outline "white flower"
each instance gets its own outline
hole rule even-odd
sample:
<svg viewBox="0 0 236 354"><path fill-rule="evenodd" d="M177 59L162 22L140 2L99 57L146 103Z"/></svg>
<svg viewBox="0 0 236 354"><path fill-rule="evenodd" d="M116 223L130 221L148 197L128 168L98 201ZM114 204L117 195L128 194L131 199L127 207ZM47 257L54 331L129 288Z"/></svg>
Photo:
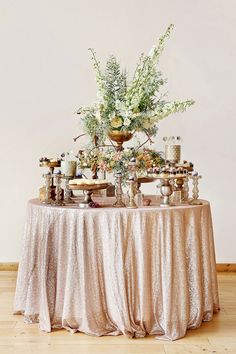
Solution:
<svg viewBox="0 0 236 354"><path fill-rule="evenodd" d="M127 116L124 120L124 126L128 127L130 125L131 121Z"/></svg>
<svg viewBox="0 0 236 354"><path fill-rule="evenodd" d="M100 121L101 123L101 117L100 112L101 111L97 110L95 116L99 123Z"/></svg>
<svg viewBox="0 0 236 354"><path fill-rule="evenodd" d="M116 112L113 111L109 116L109 120L112 121L116 116Z"/></svg>
<svg viewBox="0 0 236 354"><path fill-rule="evenodd" d="M117 110L121 109L120 108L120 104L121 104L120 100L117 99L115 102L116 111Z"/></svg>

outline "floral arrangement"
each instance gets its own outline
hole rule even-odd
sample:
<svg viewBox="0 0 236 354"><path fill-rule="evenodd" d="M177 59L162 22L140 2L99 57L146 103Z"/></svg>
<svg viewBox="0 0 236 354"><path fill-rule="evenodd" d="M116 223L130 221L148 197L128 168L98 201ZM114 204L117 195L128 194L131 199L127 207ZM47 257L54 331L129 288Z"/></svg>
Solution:
<svg viewBox="0 0 236 354"><path fill-rule="evenodd" d="M99 169L98 170L106 172L111 173L121 172L124 180L128 178L129 170L129 163L132 158L136 159L137 172L142 173L146 173L146 171L154 167L160 166L164 163L164 159L162 157L162 153L147 148L139 149L132 148L119 151L111 148L105 150L97 149L93 149L88 152L85 151L79 155L79 167L83 169L84 168L90 168L92 171L95 167Z"/></svg>
<svg viewBox="0 0 236 354"><path fill-rule="evenodd" d="M85 132L89 134L92 139L96 136L100 144L104 142L110 130L129 131L133 133L140 132L144 132L149 138L156 135L158 122L173 113L185 111L187 107L191 106L195 102L192 100L168 102L165 95L160 94L160 89L167 82L163 78L161 72L157 70L157 65L161 54L173 28L171 24L167 29L164 35L160 37L157 44L151 50L148 55L141 54L141 55L132 79L129 83L127 72L121 69L120 65L115 56L110 56L107 61L105 70L101 69L100 62L97 60L95 51L90 49L92 56L93 64L96 74L96 79L98 90L97 94L98 98L97 102L93 105L88 107L82 107L76 112L82 116L82 120Z"/></svg>

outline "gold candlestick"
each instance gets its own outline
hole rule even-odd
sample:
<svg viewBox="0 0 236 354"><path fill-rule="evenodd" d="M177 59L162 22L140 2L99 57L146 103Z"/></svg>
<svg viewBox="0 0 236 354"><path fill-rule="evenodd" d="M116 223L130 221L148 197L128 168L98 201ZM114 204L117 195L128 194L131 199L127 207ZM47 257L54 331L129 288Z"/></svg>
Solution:
<svg viewBox="0 0 236 354"><path fill-rule="evenodd" d="M183 187L184 183L184 179L182 178L178 178L177 176L176 183L176 190L181 192L181 200L185 199L184 198L184 191Z"/></svg>

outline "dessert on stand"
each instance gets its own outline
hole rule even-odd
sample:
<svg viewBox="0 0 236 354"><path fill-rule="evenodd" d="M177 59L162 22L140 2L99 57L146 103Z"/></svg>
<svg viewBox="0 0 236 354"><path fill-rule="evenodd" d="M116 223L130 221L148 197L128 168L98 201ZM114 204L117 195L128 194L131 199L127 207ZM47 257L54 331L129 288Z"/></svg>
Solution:
<svg viewBox="0 0 236 354"><path fill-rule="evenodd" d="M61 165L61 160L57 158L51 158L43 157L39 159L39 166L42 168L47 168L48 172L43 174L43 177L45 181L44 186L40 188L39 193L39 199L44 203L48 204L54 202L56 198L56 187L54 183L54 172L55 168L59 168Z"/></svg>
<svg viewBox="0 0 236 354"><path fill-rule="evenodd" d="M101 180L87 179L81 178L83 179L73 179L69 181L69 185L68 188L73 191L76 190L83 191L84 193L84 200L79 202L78 206L81 208L87 208L94 207L95 203L92 199L92 194L96 191L105 189L109 186L109 182L105 180Z"/></svg>
<svg viewBox="0 0 236 354"><path fill-rule="evenodd" d="M49 168L48 172L43 174L44 180L44 186L40 188L40 201L47 204L53 204L62 206L75 203L79 208L89 208L93 203L92 194L102 196L96 192L109 189L112 185L112 179L97 178L99 174L103 177L110 173L114 172L114 184L116 200L113 207L131 207L131 205L138 207L150 206L147 200L144 204L144 196L141 190L141 184L156 183L158 188L160 188L161 198L160 207L170 207L177 203L190 203L193 205L199 205L199 181L201 177L197 172L193 171L194 164L185 160L181 163L181 149L179 145L176 157L171 151L171 160L168 160L170 150L166 149L164 153L148 149L124 149L121 151L116 149L109 151L96 149L96 152L92 154L88 151L83 151L83 158L82 158L81 150L77 160L67 161L58 159L40 158L40 167ZM81 170L76 176L77 168L84 170L85 169L93 171L96 163L97 179L88 179ZM73 196L73 191L82 191L84 195L84 201L78 201ZM126 206L123 200L124 195L123 189L127 190L129 199ZM192 190L193 197L189 199L190 181L193 185ZM132 201L130 201L130 192L132 195Z"/></svg>

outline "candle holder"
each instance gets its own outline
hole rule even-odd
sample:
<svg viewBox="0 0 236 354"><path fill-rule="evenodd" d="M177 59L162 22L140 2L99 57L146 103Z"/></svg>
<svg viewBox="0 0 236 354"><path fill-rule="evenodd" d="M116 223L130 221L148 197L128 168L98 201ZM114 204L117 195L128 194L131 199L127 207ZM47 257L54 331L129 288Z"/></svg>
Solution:
<svg viewBox="0 0 236 354"><path fill-rule="evenodd" d="M131 158L129 163L128 164L129 173L131 177L132 177L135 182L137 182L137 165L136 158L134 157L132 158Z"/></svg>
<svg viewBox="0 0 236 354"><path fill-rule="evenodd" d="M187 174L185 180L184 178L184 183L183 187L184 193L183 192L184 196L183 199L184 201L188 201L189 197L189 177Z"/></svg>
<svg viewBox="0 0 236 354"><path fill-rule="evenodd" d="M160 187L160 192L163 198L163 200L160 205L162 207L168 207L173 205L174 206L176 204L172 204L170 198L172 195L174 191L179 191L179 192L181 196L181 201L182 199L182 186L186 177L186 175L173 176L169 175L171 176L161 177L161 176L157 178L161 181L161 186L157 186L158 188ZM177 186L178 187L173 186L173 184L172 180L181 180L181 188Z"/></svg>
<svg viewBox="0 0 236 354"><path fill-rule="evenodd" d="M51 173L50 172L46 174L43 174L43 176L45 179L45 198L42 202L42 203L46 204L50 204L52 203L51 192L52 187L51 189L51 187L53 182L53 178Z"/></svg>
<svg viewBox="0 0 236 354"><path fill-rule="evenodd" d="M170 183L170 179L168 178L164 178L163 177L162 182L160 189L160 192L163 197L163 201L160 204L161 207L169 207L171 206L170 199L171 194L172 196L173 190L173 189Z"/></svg>
<svg viewBox="0 0 236 354"><path fill-rule="evenodd" d="M198 186L199 184L199 180L200 178L201 180L202 176L197 175L193 175L189 177L193 180L192 181L193 185L192 194L193 199L191 200L190 200L189 204L194 205L202 205L202 202L198 199L199 197L199 190Z"/></svg>
<svg viewBox="0 0 236 354"><path fill-rule="evenodd" d="M72 194L72 190L70 189L69 188L69 182L73 177L66 176L62 177L65 179L65 191L64 202L67 204L74 204L74 202L72 198L71 199Z"/></svg>
<svg viewBox="0 0 236 354"><path fill-rule="evenodd" d="M181 177L181 178L176 177L176 183L175 181L176 185L175 190L178 191L182 192L181 193L181 200L185 199L184 198L184 178Z"/></svg>
<svg viewBox="0 0 236 354"><path fill-rule="evenodd" d="M65 177L71 177L71 178L75 176L76 175L77 161L71 161L73 160L66 161L68 160L64 160L62 161L61 162L61 169L62 175L63 173Z"/></svg>
<svg viewBox="0 0 236 354"><path fill-rule="evenodd" d="M114 204L113 203L113 207L125 207L125 205L122 200L123 193L122 186L122 174L119 172L115 174L115 192L116 200Z"/></svg>
<svg viewBox="0 0 236 354"><path fill-rule="evenodd" d="M55 200L53 204L56 205L60 206L61 205L65 205L65 204L62 199L62 194L61 181L64 176L63 174L55 174L53 175L55 182L55 191L56 195L55 196Z"/></svg>
<svg viewBox="0 0 236 354"><path fill-rule="evenodd" d="M181 158L181 145L174 144L176 145L165 145L165 159L166 161L170 161L170 163L174 164L179 162Z"/></svg>
<svg viewBox="0 0 236 354"><path fill-rule="evenodd" d="M176 136L171 136L169 137L164 137L163 140L165 143L165 160L170 162L173 166L174 165L180 161L181 157L181 145L182 139L180 136L174 137Z"/></svg>
<svg viewBox="0 0 236 354"><path fill-rule="evenodd" d="M136 186L136 181L133 180L135 179L131 179L126 182L129 184L129 193L128 191L129 197L129 201L127 206L125 207L132 209L137 208L137 206L134 199L135 196L137 191Z"/></svg>

